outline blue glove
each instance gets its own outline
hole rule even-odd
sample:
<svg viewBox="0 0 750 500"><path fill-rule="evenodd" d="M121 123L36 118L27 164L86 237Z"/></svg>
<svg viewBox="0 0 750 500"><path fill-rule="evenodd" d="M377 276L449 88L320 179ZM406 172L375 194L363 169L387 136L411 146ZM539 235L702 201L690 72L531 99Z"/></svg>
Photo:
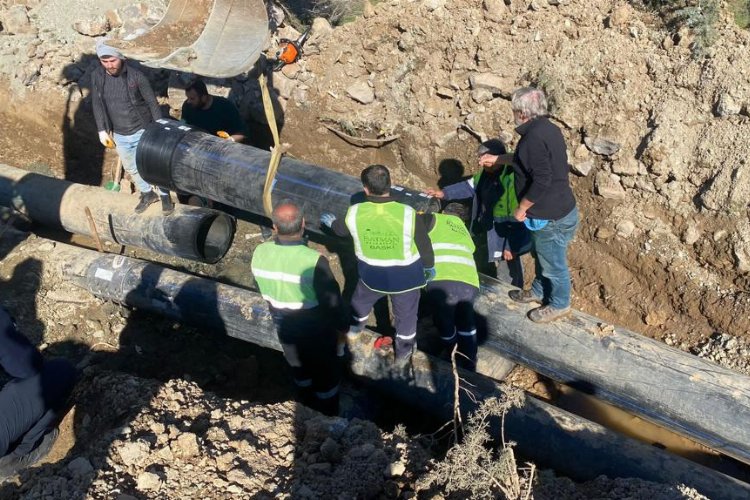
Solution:
<svg viewBox="0 0 750 500"><path fill-rule="evenodd" d="M337 219L335 215L329 212L323 212L320 217L320 224L328 228L331 228L333 224L336 220Z"/></svg>
<svg viewBox="0 0 750 500"><path fill-rule="evenodd" d="M430 267L428 268L424 268L424 274L426 282L431 282L436 276L436 271L434 267Z"/></svg>

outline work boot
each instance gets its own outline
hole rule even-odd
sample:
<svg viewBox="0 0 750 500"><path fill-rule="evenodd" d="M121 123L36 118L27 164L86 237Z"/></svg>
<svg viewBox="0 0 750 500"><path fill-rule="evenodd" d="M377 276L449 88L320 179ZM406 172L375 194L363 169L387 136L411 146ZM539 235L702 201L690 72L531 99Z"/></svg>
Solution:
<svg viewBox="0 0 750 500"><path fill-rule="evenodd" d="M144 212L151 204L155 203L159 200L159 196L153 191L148 191L150 192L140 194L140 198L139 202L135 208L135 213L140 214Z"/></svg>
<svg viewBox="0 0 750 500"><path fill-rule="evenodd" d="M524 303L542 303L542 299L538 298L531 290L515 289L508 292L509 297L515 302Z"/></svg>
<svg viewBox="0 0 750 500"><path fill-rule="evenodd" d="M171 215L174 210L174 204L171 199L170 195L168 193L166 194L158 195L161 201L162 209L162 214L165 216Z"/></svg>
<svg viewBox="0 0 750 500"><path fill-rule="evenodd" d="M548 305L545 305L531 310L528 314L529 319L537 323L549 323L570 314L570 306L562 309L554 308Z"/></svg>

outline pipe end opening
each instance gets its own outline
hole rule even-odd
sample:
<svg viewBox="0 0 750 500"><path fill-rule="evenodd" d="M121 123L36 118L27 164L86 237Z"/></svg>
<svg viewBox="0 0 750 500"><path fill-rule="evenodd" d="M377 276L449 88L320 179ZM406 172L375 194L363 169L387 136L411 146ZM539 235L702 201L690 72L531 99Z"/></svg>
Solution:
<svg viewBox="0 0 750 500"><path fill-rule="evenodd" d="M235 232L236 226L234 218L224 213L217 213L211 217L207 217L202 224L201 230L198 236L197 247L199 253L205 262L213 264L219 261L228 251L232 243Z"/></svg>

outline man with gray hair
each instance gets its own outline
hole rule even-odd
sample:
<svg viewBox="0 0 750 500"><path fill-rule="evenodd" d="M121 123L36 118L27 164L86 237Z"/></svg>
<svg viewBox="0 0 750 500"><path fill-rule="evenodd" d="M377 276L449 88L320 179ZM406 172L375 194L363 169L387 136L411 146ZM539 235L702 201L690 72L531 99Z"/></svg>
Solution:
<svg viewBox="0 0 750 500"><path fill-rule="evenodd" d="M251 264L252 272L262 296L268 303L285 358L291 369L294 380L301 392L304 403L328 415L335 415L338 411L339 369L337 355L338 336L347 331L349 322L344 310L339 286L332 273L327 259L318 252L308 247L303 236L305 222L301 210L290 201L284 200L273 210L272 217L275 240L263 243L255 249Z"/></svg>
<svg viewBox="0 0 750 500"><path fill-rule="evenodd" d="M161 111L149 81L142 72L127 64L122 54L114 48L107 45L104 39L99 39L96 44L96 52L101 65L92 73L92 98L94 115L99 133L99 141L107 148L116 148L124 169L128 172L140 193L140 199L135 209L135 213L141 213L161 198L163 213L170 214L174 208L168 193L152 187L139 174L136 162L136 152L138 144L146 126L162 117Z"/></svg>
<svg viewBox="0 0 750 500"><path fill-rule="evenodd" d="M522 222L532 231L532 251L535 261L535 277L531 290L512 290L509 295L515 301L523 303L541 302L542 306L531 310L527 317L538 323L551 322L570 313L571 280L567 262L567 248L574 236L578 223L578 212L574 195L569 183L569 171L565 141L560 129L548 119L547 100L543 92L534 88L527 87L516 90L512 96L512 108L516 130L521 137L512 159L515 176L515 188L519 202L514 214L515 219ZM507 161L506 155L494 156L486 155L482 161L495 163Z"/></svg>

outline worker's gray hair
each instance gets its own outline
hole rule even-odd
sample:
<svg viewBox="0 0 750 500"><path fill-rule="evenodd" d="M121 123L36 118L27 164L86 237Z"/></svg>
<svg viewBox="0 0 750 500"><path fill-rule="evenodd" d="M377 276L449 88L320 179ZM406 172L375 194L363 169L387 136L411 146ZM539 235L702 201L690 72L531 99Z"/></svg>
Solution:
<svg viewBox="0 0 750 500"><path fill-rule="evenodd" d="M287 198L278 203L272 213L272 221L276 228L278 234L284 236L294 235L302 231L304 217L302 212L297 205ZM279 209L285 206L289 206L294 208L293 217L279 217Z"/></svg>
<svg viewBox="0 0 750 500"><path fill-rule="evenodd" d="M517 89L513 92L511 102L512 110L520 112L524 114L530 119L548 115L548 106L547 99L543 91L532 87L525 87Z"/></svg>

